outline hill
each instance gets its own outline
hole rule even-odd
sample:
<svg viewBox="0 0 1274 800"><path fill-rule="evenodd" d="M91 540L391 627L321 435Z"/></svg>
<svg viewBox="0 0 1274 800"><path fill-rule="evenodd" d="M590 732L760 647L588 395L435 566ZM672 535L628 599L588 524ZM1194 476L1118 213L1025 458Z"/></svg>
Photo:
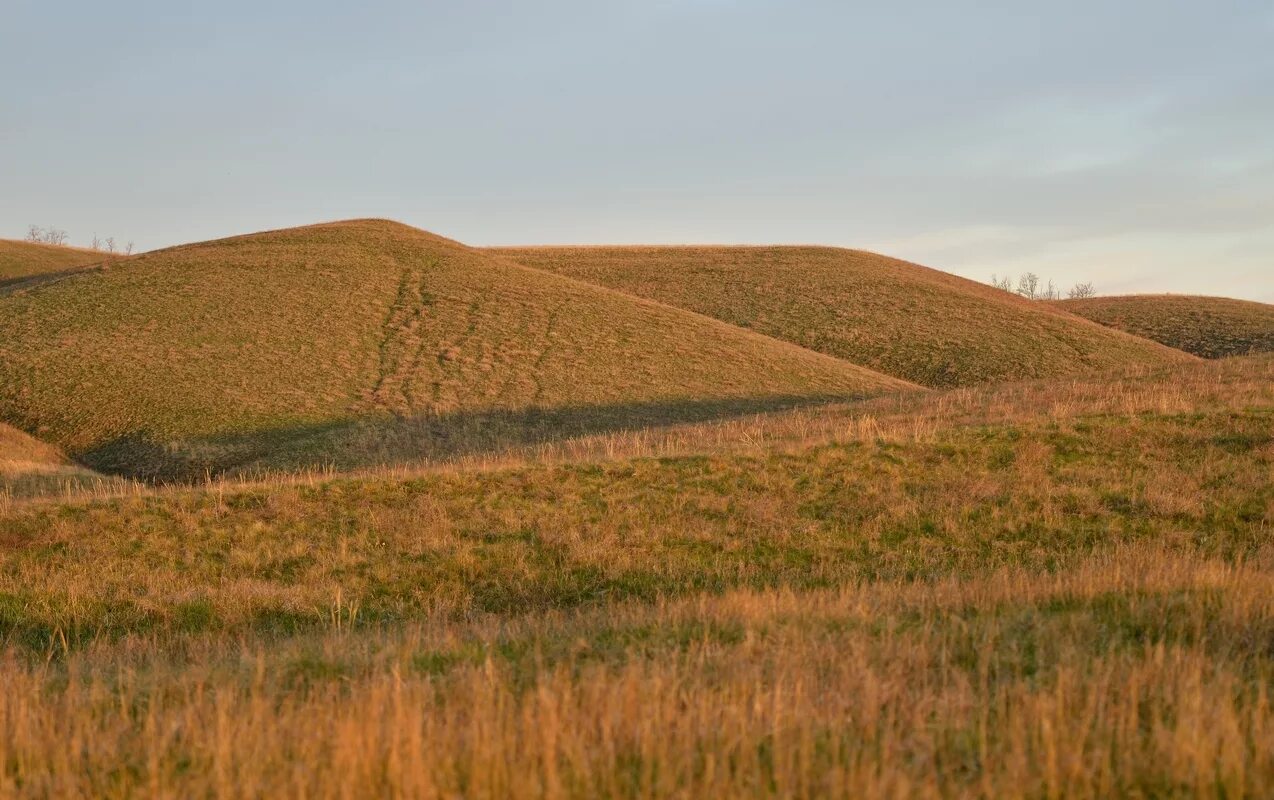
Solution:
<svg viewBox="0 0 1274 800"><path fill-rule="evenodd" d="M107 478L72 463L58 448L36 439L10 426L0 423L0 505L13 499L62 494L81 494L86 490L118 491L126 486L122 481Z"/></svg>
<svg viewBox="0 0 1274 800"><path fill-rule="evenodd" d="M1274 566L1270 523L1274 358L1250 357L1076 380L989 386L784 412L729 449L675 456L144 492L142 496L0 507L0 752L15 754L0 775L3 796L506 797L1261 797L1274 780L1271 642L1274 638Z"/></svg>
<svg viewBox="0 0 1274 800"><path fill-rule="evenodd" d="M35 243L0 239L0 286L18 280L89 265L102 260L102 253L96 251L67 246Z"/></svg>
<svg viewBox="0 0 1274 800"><path fill-rule="evenodd" d="M57 444L83 463L103 471L161 480L191 479L225 472L391 463L480 448L493 439L539 440L593 430L687 420L915 388L902 381L694 314L502 260L412 227L386 221L360 220L261 233L146 253L63 281L0 297L0 417Z"/></svg>
<svg viewBox="0 0 1274 800"><path fill-rule="evenodd" d="M1180 354L1148 342L1108 330L1045 305L929 268L867 252L825 247L539 247L535 248L496 248L491 251L532 266L685 308L927 386L952 387L1005 379L1054 377L1141 364L1162 364L1180 360Z"/></svg>
<svg viewBox="0 0 1274 800"><path fill-rule="evenodd" d="M1103 325L1149 339L1203 358L1214 358L1274 351L1274 305L1220 297L1172 295L1130 295L1057 301L1060 308Z"/></svg>

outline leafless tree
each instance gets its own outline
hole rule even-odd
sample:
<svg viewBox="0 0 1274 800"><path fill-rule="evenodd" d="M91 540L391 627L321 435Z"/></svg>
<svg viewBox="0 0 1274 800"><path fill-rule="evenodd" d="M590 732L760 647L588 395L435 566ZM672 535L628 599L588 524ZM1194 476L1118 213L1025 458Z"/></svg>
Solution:
<svg viewBox="0 0 1274 800"><path fill-rule="evenodd" d="M100 251L102 247L101 241L98 235L95 233L93 236L91 244L91 249L95 251Z"/></svg>
<svg viewBox="0 0 1274 800"><path fill-rule="evenodd" d="M130 240L125 246L124 251L124 255L131 255L134 249L134 242Z"/></svg>
<svg viewBox="0 0 1274 800"><path fill-rule="evenodd" d="M1068 291L1068 297L1072 299L1077 299L1093 297L1096 293L1094 286L1091 282L1085 282L1081 283L1077 283Z"/></svg>
<svg viewBox="0 0 1274 800"><path fill-rule="evenodd" d="M106 248L109 253L115 253L116 249L116 245L113 236L105 238L105 242Z"/></svg>
<svg viewBox="0 0 1274 800"><path fill-rule="evenodd" d="M991 277L991 285L1006 292L1012 292L1012 281L1010 276L1006 275L1002 278L993 273Z"/></svg>
<svg viewBox="0 0 1274 800"><path fill-rule="evenodd" d="M1022 274L1019 278L1016 292L1021 296L1030 299L1038 299L1039 276L1032 272L1027 272Z"/></svg>
<svg viewBox="0 0 1274 800"><path fill-rule="evenodd" d="M28 226L28 230L25 239L26 241L36 243L42 241L43 235L42 229L37 225L32 224Z"/></svg>

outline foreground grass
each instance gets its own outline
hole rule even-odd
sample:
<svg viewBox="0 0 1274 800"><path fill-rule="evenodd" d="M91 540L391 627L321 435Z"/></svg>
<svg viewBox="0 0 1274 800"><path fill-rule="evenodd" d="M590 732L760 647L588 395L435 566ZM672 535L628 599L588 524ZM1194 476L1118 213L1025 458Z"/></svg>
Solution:
<svg viewBox="0 0 1274 800"><path fill-rule="evenodd" d="M172 647L146 637L101 643L53 662L9 656L0 669L0 792L29 796L479 797L968 796L999 797L1260 796L1274 780L1274 717L1268 696L1274 677L1269 648L1274 638L1274 563L1267 548L1241 565L1144 543L1091 554L1050 575L1015 567L929 582L872 582L821 591L739 591L683 601L611 605L599 611L480 617L466 622L442 617L388 632L349 632L334 619L325 632L284 640L205 634Z"/></svg>
<svg viewBox="0 0 1274 800"><path fill-rule="evenodd" d="M1274 779L1274 540L1273 536L1274 359L1229 360L1111 380L991 387L563 443L498 462L334 479L292 479L64 501L13 502L0 511L0 796L436 797L979 796L985 797L1260 796Z"/></svg>
<svg viewBox="0 0 1274 800"><path fill-rule="evenodd" d="M1057 304L1060 308L1107 326L1141 336L1204 358L1218 358L1274 351L1274 305L1227 298L1175 295L1136 295L1091 298L1061 301Z"/></svg>

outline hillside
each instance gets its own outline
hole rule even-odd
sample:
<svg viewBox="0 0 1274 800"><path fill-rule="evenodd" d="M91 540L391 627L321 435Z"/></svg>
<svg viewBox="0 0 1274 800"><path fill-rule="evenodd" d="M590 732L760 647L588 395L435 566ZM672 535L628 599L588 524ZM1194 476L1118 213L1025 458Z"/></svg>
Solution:
<svg viewBox="0 0 1274 800"><path fill-rule="evenodd" d="M0 298L0 417L63 447L69 454L95 469L154 479L193 479L217 472L391 463L480 448L491 439L537 440L619 427L688 420L914 388L896 379L677 309L524 267L395 222L361 220L262 233L156 251L116 262L110 267Z"/></svg>
<svg viewBox="0 0 1274 800"><path fill-rule="evenodd" d="M1183 357L1161 346L1104 329L1042 304L925 267L867 252L823 247L544 247L536 248L496 248L491 251L525 264L688 309L930 387L952 387L1005 379L1054 377L1142 364L1168 364Z"/></svg>
<svg viewBox="0 0 1274 800"><path fill-rule="evenodd" d="M74 464L57 448L0 422L0 505L13 499L67 493L81 493L86 490L117 491L125 486L123 482L102 476Z"/></svg>
<svg viewBox="0 0 1274 800"><path fill-rule="evenodd" d="M144 492L142 496L0 507L0 752L14 754L0 780L5 797L893 797L1260 797L1274 781L1274 712L1268 698L1274 675L1274 566L1270 525L1274 358L1255 356L1085 379L995 386L867 401L874 409L823 406L778 414L733 449L680 456Z"/></svg>
<svg viewBox="0 0 1274 800"><path fill-rule="evenodd" d="M100 261L103 255L96 251L67 246L44 244L0 239L0 286L12 281L84 266Z"/></svg>
<svg viewBox="0 0 1274 800"><path fill-rule="evenodd" d="M1058 306L1066 311L1118 330L1125 331L1204 358L1213 358L1274 351L1274 305L1228 298L1178 295L1130 295L1058 301Z"/></svg>

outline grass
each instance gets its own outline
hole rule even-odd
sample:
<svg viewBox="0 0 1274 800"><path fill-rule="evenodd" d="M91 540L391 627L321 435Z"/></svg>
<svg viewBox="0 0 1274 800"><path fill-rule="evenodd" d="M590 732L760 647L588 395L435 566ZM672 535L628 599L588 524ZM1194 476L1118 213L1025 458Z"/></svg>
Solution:
<svg viewBox="0 0 1274 800"><path fill-rule="evenodd" d="M127 487L124 481L100 475L73 463L57 448L37 440L10 426L0 423L0 509L15 501L32 497L77 497L95 494L114 494Z"/></svg>
<svg viewBox="0 0 1274 800"><path fill-rule="evenodd" d="M1135 295L1103 297L1061 301L1058 306L1069 312L1119 330L1125 331L1204 358L1216 358L1274 351L1274 305L1226 298L1173 295Z"/></svg>
<svg viewBox="0 0 1274 800"><path fill-rule="evenodd" d="M1274 719L1269 700L1274 581L1269 556L1239 564L1141 544L1096 552L1049 574L1009 567L935 582L883 581L823 590L734 590L712 597L468 620L440 617L392 630L329 628L284 640L198 632L173 649L145 639L99 645L53 660L10 657L0 663L0 790L9 796L424 797L670 797L944 796L948 797L1261 796L1274 778Z"/></svg>
<svg viewBox="0 0 1274 800"><path fill-rule="evenodd" d="M0 508L0 793L14 796L319 796L634 797L671 796L1259 796L1274 778L1272 672L1274 357L1255 357L1140 370L1107 381L1092 377L907 395L513 449L493 463L453 462L428 469L150 490L110 497L15 502Z"/></svg>
<svg viewBox="0 0 1274 800"><path fill-rule="evenodd" d="M344 468L475 449L492 430L520 431L533 440L601 430L698 419L910 389L909 383L689 313L500 260L416 229L390 222L363 220L264 233L143 254L88 273L0 297L0 417L57 445L81 462L101 471L155 480L193 480L216 474L332 465Z"/></svg>
<svg viewBox="0 0 1274 800"><path fill-rule="evenodd" d="M1073 376L1084 372L1117 370L1138 364L1168 364L1185 358L1159 345L1098 326L1051 307L938 271L868 252L822 247L543 247L535 248L500 248L489 251L527 264L704 314L932 388L962 386L994 381Z"/></svg>
<svg viewBox="0 0 1274 800"><path fill-rule="evenodd" d="M44 244L13 240L0 239L0 289L7 283L93 264L101 261L104 255L100 252L68 246Z"/></svg>

